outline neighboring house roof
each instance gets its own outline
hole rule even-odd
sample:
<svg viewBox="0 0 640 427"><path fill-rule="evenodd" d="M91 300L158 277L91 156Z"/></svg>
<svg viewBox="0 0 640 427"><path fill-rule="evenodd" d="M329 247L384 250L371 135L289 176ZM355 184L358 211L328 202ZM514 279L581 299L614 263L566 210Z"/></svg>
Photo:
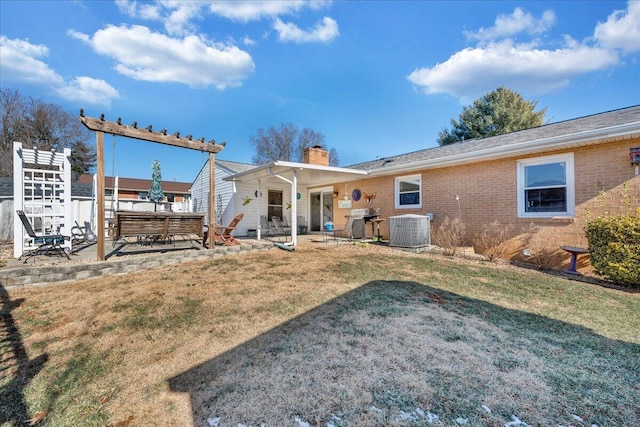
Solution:
<svg viewBox="0 0 640 427"><path fill-rule="evenodd" d="M243 172L252 169L256 166L252 164L231 161L223 160L216 158L215 163L216 168L221 168L225 170L228 174L233 175L233 174ZM209 160L207 159L203 165L194 179L193 183L191 183L191 188L198 179L204 170L208 170L209 166Z"/></svg>
<svg viewBox="0 0 640 427"><path fill-rule="evenodd" d="M256 165L245 163L236 162L232 161L222 160L216 158L215 162L217 166L221 166L227 169L232 173L238 173L253 169Z"/></svg>
<svg viewBox="0 0 640 427"><path fill-rule="evenodd" d="M606 112L497 136L466 141L449 145L426 149L390 157L382 158L349 166L354 169L367 170L372 175L440 167L487 160L510 156L528 154L556 149L568 148L608 142L619 139L636 137L640 136L640 105Z"/></svg>
<svg viewBox="0 0 640 427"><path fill-rule="evenodd" d="M152 181L145 179L118 177L118 187L120 191L124 190L128 191L141 192L149 191ZM166 193L179 194L189 194L191 183L172 181L161 181L162 190ZM84 174L79 177L79 182L88 184L93 182L93 175ZM112 189L115 181L114 177L109 176L105 176L105 188Z"/></svg>
<svg viewBox="0 0 640 427"><path fill-rule="evenodd" d="M73 198L85 198L92 199L92 184L88 184L77 182L72 182L71 187L71 194ZM13 199L13 177L0 177L0 199Z"/></svg>

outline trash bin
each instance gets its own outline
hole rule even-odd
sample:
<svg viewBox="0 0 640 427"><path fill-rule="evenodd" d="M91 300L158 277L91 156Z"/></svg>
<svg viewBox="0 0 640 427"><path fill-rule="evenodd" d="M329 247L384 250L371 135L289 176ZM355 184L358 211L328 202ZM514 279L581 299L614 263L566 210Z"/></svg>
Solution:
<svg viewBox="0 0 640 427"><path fill-rule="evenodd" d="M298 226L298 235L306 235L308 230L307 226L303 225L302 226Z"/></svg>

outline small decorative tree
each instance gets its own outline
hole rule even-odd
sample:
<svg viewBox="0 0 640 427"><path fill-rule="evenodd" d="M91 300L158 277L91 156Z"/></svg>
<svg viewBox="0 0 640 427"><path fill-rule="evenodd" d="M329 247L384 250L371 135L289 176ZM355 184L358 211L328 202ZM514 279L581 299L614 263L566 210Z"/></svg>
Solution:
<svg viewBox="0 0 640 427"><path fill-rule="evenodd" d="M149 193L149 199L154 202L154 211L158 210L157 209L157 203L161 202L164 198L164 194L161 185L161 175L160 162L156 160L152 164L152 182L151 187Z"/></svg>

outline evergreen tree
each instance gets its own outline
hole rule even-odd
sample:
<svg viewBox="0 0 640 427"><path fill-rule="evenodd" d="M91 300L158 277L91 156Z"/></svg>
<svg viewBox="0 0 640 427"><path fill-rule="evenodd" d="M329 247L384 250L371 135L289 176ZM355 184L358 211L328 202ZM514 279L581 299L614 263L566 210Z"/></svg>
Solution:
<svg viewBox="0 0 640 427"><path fill-rule="evenodd" d="M154 211L157 207L157 203L161 202L164 198L164 194L161 185L161 175L160 162L156 160L152 164L152 182L151 187L149 193L149 199L154 202Z"/></svg>
<svg viewBox="0 0 640 427"><path fill-rule="evenodd" d="M540 126L544 124L547 107L535 112L537 101L527 101L519 94L504 87L499 88L485 95L477 100L470 106L465 106L458 120L451 119L452 129L443 129L439 134L437 142L441 145L446 145L471 139L476 139L499 135Z"/></svg>

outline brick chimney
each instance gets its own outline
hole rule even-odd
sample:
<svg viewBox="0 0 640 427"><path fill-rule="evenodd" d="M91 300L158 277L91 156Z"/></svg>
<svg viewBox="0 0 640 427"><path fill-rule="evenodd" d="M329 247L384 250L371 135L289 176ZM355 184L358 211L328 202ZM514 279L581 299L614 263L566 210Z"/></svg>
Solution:
<svg viewBox="0 0 640 427"><path fill-rule="evenodd" d="M305 149L303 161L307 164L320 165L325 166L329 166L329 152L325 150L320 146L316 145Z"/></svg>

